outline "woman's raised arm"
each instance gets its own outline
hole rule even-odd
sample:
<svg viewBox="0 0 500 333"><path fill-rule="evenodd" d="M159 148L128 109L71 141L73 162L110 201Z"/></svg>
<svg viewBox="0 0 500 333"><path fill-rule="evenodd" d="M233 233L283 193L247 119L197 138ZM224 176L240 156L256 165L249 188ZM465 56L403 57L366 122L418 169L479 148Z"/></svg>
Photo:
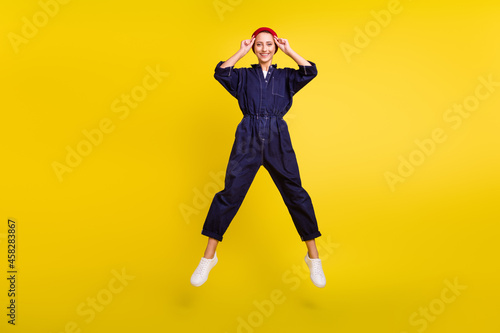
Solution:
<svg viewBox="0 0 500 333"><path fill-rule="evenodd" d="M244 40L241 43L240 48L237 52L222 64L221 67L222 68L230 67L234 66L237 62L247 54L254 44L255 38Z"/></svg>
<svg viewBox="0 0 500 333"><path fill-rule="evenodd" d="M275 40L278 46L284 53L292 58L298 65L305 66L311 66L310 62L305 59L302 57L291 48L289 43L287 39L281 38L276 38L275 36Z"/></svg>

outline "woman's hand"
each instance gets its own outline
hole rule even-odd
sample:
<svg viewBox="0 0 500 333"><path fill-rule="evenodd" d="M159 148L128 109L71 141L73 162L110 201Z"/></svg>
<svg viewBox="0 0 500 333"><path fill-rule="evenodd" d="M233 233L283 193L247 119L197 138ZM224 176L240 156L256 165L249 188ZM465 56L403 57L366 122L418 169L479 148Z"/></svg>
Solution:
<svg viewBox="0 0 500 333"><path fill-rule="evenodd" d="M222 64L221 63L221 68L224 68L233 66L242 58L247 54L254 44L255 38L244 40L241 43L240 49L232 56Z"/></svg>
<svg viewBox="0 0 500 333"><path fill-rule="evenodd" d="M292 50L287 39L274 37L274 39L279 48L287 55L290 55L290 53Z"/></svg>
<svg viewBox="0 0 500 333"><path fill-rule="evenodd" d="M244 40L241 42L240 51L244 53L242 54L245 55L249 52L253 45L255 40L255 37L251 39Z"/></svg>
<svg viewBox="0 0 500 333"><path fill-rule="evenodd" d="M308 61L299 55L291 48L287 39L281 38L277 38L275 37L274 39L278 46L285 54L289 56L300 66L300 65L305 66L312 66L312 64Z"/></svg>

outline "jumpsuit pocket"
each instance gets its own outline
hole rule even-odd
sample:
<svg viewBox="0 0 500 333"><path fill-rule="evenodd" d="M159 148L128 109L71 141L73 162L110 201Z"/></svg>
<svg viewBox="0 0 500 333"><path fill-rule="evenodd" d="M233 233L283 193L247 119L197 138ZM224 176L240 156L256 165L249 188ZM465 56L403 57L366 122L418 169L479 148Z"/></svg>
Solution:
<svg viewBox="0 0 500 333"><path fill-rule="evenodd" d="M280 97L284 97L285 93L284 91L285 89L285 84L282 79L275 77L273 77L272 80L272 94Z"/></svg>

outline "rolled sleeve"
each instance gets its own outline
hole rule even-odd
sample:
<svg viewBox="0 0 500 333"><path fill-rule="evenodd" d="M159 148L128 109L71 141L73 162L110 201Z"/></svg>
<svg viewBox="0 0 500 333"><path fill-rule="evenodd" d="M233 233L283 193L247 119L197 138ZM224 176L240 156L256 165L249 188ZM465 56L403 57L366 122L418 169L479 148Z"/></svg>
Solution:
<svg viewBox="0 0 500 333"><path fill-rule="evenodd" d="M298 70L301 75L303 75L307 76L312 75L313 77L317 75L317 68L315 63L311 61L308 60L311 65L312 66L309 66L299 65L299 70Z"/></svg>
<svg viewBox="0 0 500 333"><path fill-rule="evenodd" d="M311 66L299 65L299 69L290 69L289 82L289 86L293 96L294 95L314 78L317 76L317 68L315 63L308 60Z"/></svg>
<svg viewBox="0 0 500 333"><path fill-rule="evenodd" d="M227 67L223 68L221 66L225 61L220 61L217 65L214 71L214 78L232 95L237 98L238 87L239 77L239 71L232 66Z"/></svg>
<svg viewBox="0 0 500 333"><path fill-rule="evenodd" d="M234 66L227 67L223 68L221 66L224 62L225 61L220 61L216 66L215 71L215 75L220 76L231 76L231 73L234 67Z"/></svg>

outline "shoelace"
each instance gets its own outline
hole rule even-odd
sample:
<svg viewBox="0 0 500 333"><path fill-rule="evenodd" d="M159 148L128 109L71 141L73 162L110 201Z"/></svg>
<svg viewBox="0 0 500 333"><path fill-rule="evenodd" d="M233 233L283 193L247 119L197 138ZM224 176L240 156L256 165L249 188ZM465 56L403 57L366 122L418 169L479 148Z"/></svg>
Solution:
<svg viewBox="0 0 500 333"><path fill-rule="evenodd" d="M197 273L198 275L203 276L208 267L210 263L206 258L202 258L200 265L198 266Z"/></svg>
<svg viewBox="0 0 500 333"><path fill-rule="evenodd" d="M312 270L314 275L323 276L321 261L317 260L311 260L312 264Z"/></svg>

